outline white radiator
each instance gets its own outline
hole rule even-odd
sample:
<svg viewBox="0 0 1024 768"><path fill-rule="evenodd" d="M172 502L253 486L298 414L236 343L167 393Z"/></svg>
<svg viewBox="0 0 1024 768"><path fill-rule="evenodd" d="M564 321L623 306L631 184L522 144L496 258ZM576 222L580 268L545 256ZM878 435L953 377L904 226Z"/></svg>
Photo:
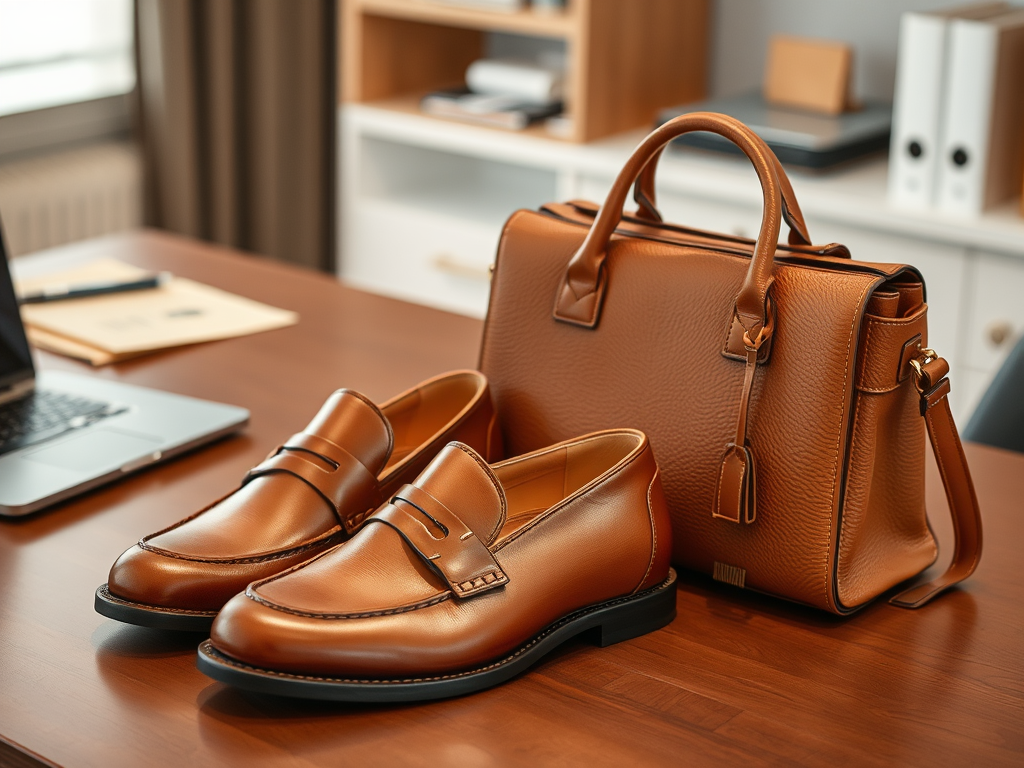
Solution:
<svg viewBox="0 0 1024 768"><path fill-rule="evenodd" d="M16 256L65 243L138 226L142 224L142 183L141 160L137 149L130 142L105 142L0 164L0 220L3 224L10 255Z"/></svg>

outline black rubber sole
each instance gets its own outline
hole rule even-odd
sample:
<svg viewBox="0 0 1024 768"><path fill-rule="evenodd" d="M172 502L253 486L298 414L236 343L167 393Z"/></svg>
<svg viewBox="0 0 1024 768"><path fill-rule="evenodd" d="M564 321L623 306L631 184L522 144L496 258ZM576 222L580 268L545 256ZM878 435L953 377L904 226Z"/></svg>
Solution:
<svg viewBox="0 0 1024 768"><path fill-rule="evenodd" d="M459 696L497 685L524 671L562 643L584 632L595 630L595 642L602 647L634 638L666 626L676 615L676 573L671 569L668 578L659 586L636 595L620 598L579 610L555 623L507 657L477 669L454 674L419 679L357 680L294 674L252 667L217 651L208 639L198 647L197 668L215 680L249 691L290 697L364 703L416 702Z"/></svg>
<svg viewBox="0 0 1024 768"><path fill-rule="evenodd" d="M94 607L100 615L126 623L150 628L188 632L208 632L218 611L196 611L166 608L127 601L110 594L107 583L96 589Z"/></svg>

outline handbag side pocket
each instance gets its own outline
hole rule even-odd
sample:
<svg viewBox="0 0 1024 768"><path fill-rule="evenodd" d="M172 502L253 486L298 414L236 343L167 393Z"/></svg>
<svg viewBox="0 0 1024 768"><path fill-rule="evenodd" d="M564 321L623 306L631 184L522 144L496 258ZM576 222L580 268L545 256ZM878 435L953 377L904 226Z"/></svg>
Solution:
<svg viewBox="0 0 1024 768"><path fill-rule="evenodd" d="M928 567L936 559L937 549L925 512L925 425L919 414L919 397L910 374L909 361L920 348L927 346L927 305L920 300L919 284L876 292L869 303L862 327L854 404L854 415L836 564L836 596L842 608L853 609Z"/></svg>

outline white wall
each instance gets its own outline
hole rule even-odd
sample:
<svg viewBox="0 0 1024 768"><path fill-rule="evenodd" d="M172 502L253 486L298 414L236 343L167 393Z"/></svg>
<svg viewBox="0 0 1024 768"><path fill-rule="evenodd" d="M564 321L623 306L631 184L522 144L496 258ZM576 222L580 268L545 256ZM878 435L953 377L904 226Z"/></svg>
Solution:
<svg viewBox="0 0 1024 768"><path fill-rule="evenodd" d="M955 0L713 0L711 67L709 93L712 97L730 96L760 88L768 39L776 33L841 40L853 45L855 61L854 92L857 98L891 100L894 86L899 16L905 11L932 10L966 3ZM1024 0L1013 0L1017 4L1024 4Z"/></svg>

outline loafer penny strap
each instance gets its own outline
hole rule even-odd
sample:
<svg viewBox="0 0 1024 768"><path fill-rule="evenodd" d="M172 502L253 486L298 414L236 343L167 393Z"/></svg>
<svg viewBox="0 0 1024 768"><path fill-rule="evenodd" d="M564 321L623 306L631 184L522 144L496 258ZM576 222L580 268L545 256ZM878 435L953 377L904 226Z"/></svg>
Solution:
<svg viewBox="0 0 1024 768"><path fill-rule="evenodd" d="M391 498L392 502L365 522L385 524L397 531L411 548L435 571L445 579L454 594L461 598L473 596L508 583L508 578L487 547L460 519L443 504L423 489L406 484Z"/></svg>
<svg viewBox="0 0 1024 768"><path fill-rule="evenodd" d="M249 471L242 482L243 486L255 478L276 473L285 473L296 477L312 488L331 506L347 533L352 534L364 519L382 503L377 477L356 458L339 445L310 433L296 433L259 465ZM324 462L323 466L304 455L316 456Z"/></svg>

